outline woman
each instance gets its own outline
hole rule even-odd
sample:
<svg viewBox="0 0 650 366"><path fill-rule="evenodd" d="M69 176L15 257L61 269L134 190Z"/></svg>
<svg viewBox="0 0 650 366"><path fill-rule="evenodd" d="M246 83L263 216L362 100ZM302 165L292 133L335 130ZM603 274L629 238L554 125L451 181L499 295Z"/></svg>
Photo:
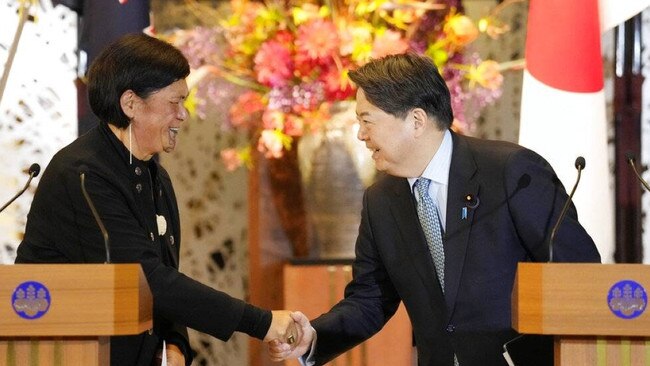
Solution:
<svg viewBox="0 0 650 366"><path fill-rule="evenodd" d="M88 91L91 108L100 120L99 125L57 153L43 174L29 213L24 239L18 249L16 263L95 263L107 261L103 237L83 196L80 181L80 172L85 174L85 186L95 205L110 236L110 256L113 263L141 262L154 298L154 328L140 335L111 337L111 365L151 365L162 352L163 339L166 344L167 359L170 365L190 365L192 359L185 326L211 335L225 341L237 330L266 341L278 338L283 340L285 334L298 336L288 312L263 310L193 280L178 272L179 247L181 243L178 207L169 175L152 157L157 153L173 151L181 124L187 119L188 113L183 104L189 92L185 79L189 73L188 62L178 50L163 41L142 34L126 35L109 46L97 58L88 71Z"/></svg>

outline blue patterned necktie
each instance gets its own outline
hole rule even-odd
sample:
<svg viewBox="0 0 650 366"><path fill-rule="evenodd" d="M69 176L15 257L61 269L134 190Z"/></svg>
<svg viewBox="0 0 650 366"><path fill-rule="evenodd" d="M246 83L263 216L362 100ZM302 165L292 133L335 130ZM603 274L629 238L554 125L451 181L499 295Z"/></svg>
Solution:
<svg viewBox="0 0 650 366"><path fill-rule="evenodd" d="M444 294L444 266L445 260L442 237L441 230L441 222L439 217L436 203L432 199L429 194L429 187L431 180L424 178L420 178L415 182L415 187L419 197L417 208L420 223L425 235L428 245L430 253L433 259L435 268L443 292Z"/></svg>
<svg viewBox="0 0 650 366"><path fill-rule="evenodd" d="M419 198L417 207L417 211L420 223L425 235L428 245L430 253L433 259L435 268L443 294L444 292L444 268L445 258L442 238L441 223L438 213L437 206L430 196L429 191L430 180L426 178L420 178L415 182L415 187ZM454 353L454 366L460 366L457 357Z"/></svg>

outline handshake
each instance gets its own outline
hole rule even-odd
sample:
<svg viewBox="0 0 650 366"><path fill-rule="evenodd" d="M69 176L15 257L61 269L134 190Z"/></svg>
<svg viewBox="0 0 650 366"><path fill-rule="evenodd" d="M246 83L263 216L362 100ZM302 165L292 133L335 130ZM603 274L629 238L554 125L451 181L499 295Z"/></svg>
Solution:
<svg viewBox="0 0 650 366"><path fill-rule="evenodd" d="M272 320L271 325L263 341L267 343L270 359L276 362L300 357L307 353L310 348L315 335L315 332L306 316L302 313L283 310L272 311Z"/></svg>

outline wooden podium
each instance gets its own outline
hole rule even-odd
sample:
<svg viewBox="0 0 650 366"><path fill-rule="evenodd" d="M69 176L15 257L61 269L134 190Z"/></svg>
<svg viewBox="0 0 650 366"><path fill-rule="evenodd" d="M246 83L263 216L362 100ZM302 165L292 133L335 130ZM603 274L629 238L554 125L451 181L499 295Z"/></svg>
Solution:
<svg viewBox="0 0 650 366"><path fill-rule="evenodd" d="M512 319L514 329L521 333L554 335L555 365L569 366L582 365L650 365L650 315L647 309L647 291L650 287L650 266L638 264L581 264L543 263L519 263L512 296Z"/></svg>
<svg viewBox="0 0 650 366"><path fill-rule="evenodd" d="M71 365L108 366L110 362L109 336L137 334L152 328L152 296L145 277L139 264L22 264L0 266L0 366L18 366L25 365L56 366Z"/></svg>

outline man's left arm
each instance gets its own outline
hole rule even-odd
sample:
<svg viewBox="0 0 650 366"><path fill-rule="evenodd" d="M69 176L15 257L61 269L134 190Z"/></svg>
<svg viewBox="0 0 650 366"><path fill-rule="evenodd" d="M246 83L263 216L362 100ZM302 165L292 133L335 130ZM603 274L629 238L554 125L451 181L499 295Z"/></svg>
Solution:
<svg viewBox="0 0 650 366"><path fill-rule="evenodd" d="M512 219L523 244L531 255L533 261L543 262L549 259L548 245L552 229L558 219L563 206L569 198L565 188L548 162L535 152L526 149L522 149L515 152L509 157L505 172L505 178L509 199L508 203ZM592 239L578 220L577 211L572 202L556 234L553 245L554 261L561 262L600 262L600 256ZM522 189L521 180L526 180L527 186Z"/></svg>

